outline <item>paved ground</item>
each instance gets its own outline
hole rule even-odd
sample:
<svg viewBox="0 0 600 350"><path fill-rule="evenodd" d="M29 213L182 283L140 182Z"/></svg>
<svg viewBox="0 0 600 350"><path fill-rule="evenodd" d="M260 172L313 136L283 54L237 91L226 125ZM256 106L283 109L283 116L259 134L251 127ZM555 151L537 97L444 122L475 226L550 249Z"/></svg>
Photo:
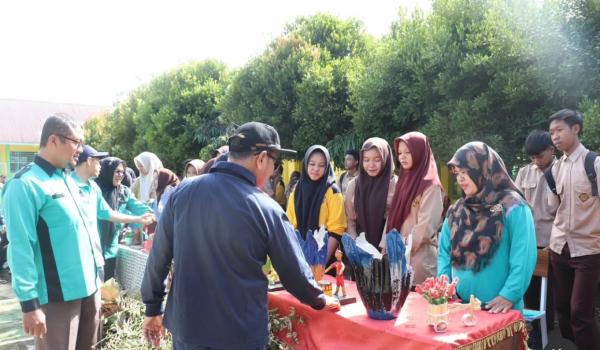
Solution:
<svg viewBox="0 0 600 350"><path fill-rule="evenodd" d="M22 330L21 325L21 315L19 303L16 301L15 296L9 283L10 277L6 270L0 270L0 350L28 350L33 349L33 342L32 338L25 335Z"/></svg>

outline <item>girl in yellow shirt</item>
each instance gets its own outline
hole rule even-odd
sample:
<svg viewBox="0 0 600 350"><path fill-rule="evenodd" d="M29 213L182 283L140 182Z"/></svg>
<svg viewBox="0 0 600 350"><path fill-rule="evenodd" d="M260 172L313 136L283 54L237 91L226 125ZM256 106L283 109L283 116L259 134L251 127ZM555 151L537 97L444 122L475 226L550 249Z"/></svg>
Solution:
<svg viewBox="0 0 600 350"><path fill-rule="evenodd" d="M346 230L347 222L345 213L343 196L336 182L335 174L331 165L329 152L323 145L313 145L306 151L303 163L303 167L300 179L288 201L287 214L294 228L300 231L301 235L305 239L308 230L316 230L323 225L329 234L327 261L332 257L333 253L338 247L341 236Z"/></svg>

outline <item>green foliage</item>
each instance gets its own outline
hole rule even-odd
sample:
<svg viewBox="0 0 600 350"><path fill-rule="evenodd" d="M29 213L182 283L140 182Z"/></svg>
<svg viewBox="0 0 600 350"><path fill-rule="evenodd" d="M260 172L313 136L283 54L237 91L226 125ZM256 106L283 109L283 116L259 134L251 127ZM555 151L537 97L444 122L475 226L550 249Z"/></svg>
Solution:
<svg viewBox="0 0 600 350"><path fill-rule="evenodd" d="M108 121L111 113L107 112L90 119L86 122L84 132L85 138L85 142L89 144L94 145L100 150L109 149L109 143L110 139L108 131Z"/></svg>
<svg viewBox="0 0 600 350"><path fill-rule="evenodd" d="M95 141L104 144L110 152L130 162L135 156L143 151L150 151L157 154L166 167L178 172L186 159L199 157L200 150L215 141L201 137L202 126L206 124L217 125L226 130L226 124L219 124L219 113L216 107L218 101L224 93L228 80L228 74L226 68L222 63L210 60L190 64L163 74L130 94L126 100L118 104L111 116L102 125L107 125L104 139ZM98 121L85 126L97 129Z"/></svg>
<svg viewBox="0 0 600 350"><path fill-rule="evenodd" d="M588 98L584 98L580 105L580 111L582 112L584 119L584 123L582 137L582 143L589 149L597 151L595 152L600 152L600 99L592 100Z"/></svg>
<svg viewBox="0 0 600 350"><path fill-rule="evenodd" d="M139 300L134 298L126 297L120 301L120 311L104 319L102 324L104 337L100 343L102 349L110 350L133 349L154 349L146 341L143 337L143 323L145 316L144 312L145 308L144 304ZM172 349L172 338L170 333L166 330L166 335L162 338L160 349Z"/></svg>
<svg viewBox="0 0 600 350"><path fill-rule="evenodd" d="M433 102L437 100L435 91L431 89L436 73L432 53L427 50L431 28L425 19L417 15L413 20L402 20L394 25L393 33L382 41L380 45L365 60L364 68L359 71L357 79L352 80L351 87L351 99L353 110L353 122L357 133L365 138L375 136L391 139L407 131L415 130L425 122L427 114L436 106Z"/></svg>
<svg viewBox="0 0 600 350"><path fill-rule="evenodd" d="M359 148L365 138L377 136L390 140L409 131L420 130L430 137L438 162L445 163L464 142L482 140L498 150L510 169L524 161L523 146L526 135L534 129L547 130L547 116L562 108L577 108L585 115L584 145L600 148L599 120L600 82L600 2L596 0L549 0L542 2L526 0L433 0L431 13L400 14L389 34L377 41L365 34L362 24L354 19L344 20L325 14L299 18L284 27L282 35L269 44L263 53L232 74L218 61L192 63L161 75L133 92L119 104L111 115L93 119L87 123L86 137L89 142L129 161L144 149L157 153L168 167L179 171L184 160L199 157L207 159L214 149L224 144L235 127L247 121L261 121L273 125L279 132L283 146L297 148L300 157L311 144L327 144L335 161L340 163L347 148Z"/></svg>
<svg viewBox="0 0 600 350"><path fill-rule="evenodd" d="M343 167L345 155L346 151L353 149L360 150L364 139L352 132L350 132L342 135L336 135L335 137L325 144L326 147L330 153L331 158L335 164L339 167Z"/></svg>
<svg viewBox="0 0 600 350"><path fill-rule="evenodd" d="M291 350L295 348L280 340L277 336L280 332L285 332L286 338L296 345L301 344L297 334L294 330L294 324L303 326L305 322L303 318L297 315L295 308L290 307L287 315L280 315L278 308L270 309L269 312L269 342L267 346L269 350Z"/></svg>
<svg viewBox="0 0 600 350"><path fill-rule="evenodd" d="M370 43L370 39L364 35L363 27L362 23L355 19L341 20L333 16L325 14L318 14L308 17L299 17L292 23L287 25L285 31L285 35L295 35L301 38L309 44L316 46L330 54L332 58L336 59L351 56L360 56L367 52Z"/></svg>
<svg viewBox="0 0 600 350"><path fill-rule="evenodd" d="M361 57L370 46L371 40L364 32L361 24L354 20L343 21L329 15L316 15L312 17L300 18L286 28L285 34L273 41L264 53L247 64L234 78L220 106L225 120L238 124L253 120L262 121L272 125L278 130L283 144L297 148L301 156L303 150L314 144L324 144L337 135L346 133L352 129L351 117L348 111L349 101L349 86L354 70L361 65Z"/></svg>

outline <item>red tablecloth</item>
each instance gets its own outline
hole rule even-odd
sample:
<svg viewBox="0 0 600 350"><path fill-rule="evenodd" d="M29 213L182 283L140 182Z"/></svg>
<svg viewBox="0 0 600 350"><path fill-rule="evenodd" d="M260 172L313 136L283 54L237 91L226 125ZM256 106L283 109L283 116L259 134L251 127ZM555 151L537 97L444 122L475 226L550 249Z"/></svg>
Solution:
<svg viewBox="0 0 600 350"><path fill-rule="evenodd" d="M269 292L269 309L278 308L281 314L287 315L290 307L295 307L296 313L304 317L305 323L293 325L301 344L291 344L297 349L347 349L385 349L400 348L404 350L441 349L467 349L471 350L498 349L527 349L525 341L526 337L525 323L520 312L514 310L504 314L490 314L484 311L477 311L478 324L473 327L465 327L461 320L464 310L450 314L448 330L444 333L436 333L426 324L427 312L426 300L415 292L410 294L397 319L388 321L379 321L368 318L354 282L346 281L347 292L357 298L357 302L343 306L339 312L317 311L301 303L285 291Z"/></svg>

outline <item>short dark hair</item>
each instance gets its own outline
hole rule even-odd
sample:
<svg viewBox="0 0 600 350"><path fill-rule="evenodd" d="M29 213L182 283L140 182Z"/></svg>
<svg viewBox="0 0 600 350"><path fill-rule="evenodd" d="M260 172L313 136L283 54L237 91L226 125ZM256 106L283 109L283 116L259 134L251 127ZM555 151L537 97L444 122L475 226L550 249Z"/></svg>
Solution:
<svg viewBox="0 0 600 350"><path fill-rule="evenodd" d="M554 146L552 142L551 136L548 132L544 131L534 130L527 137L525 143L525 150L528 156L538 155L543 152L551 146Z"/></svg>
<svg viewBox="0 0 600 350"><path fill-rule="evenodd" d="M251 151L239 152L231 151L225 154L226 156L227 154L228 158L236 160L245 160L257 154L256 153L255 151ZM219 156L220 157L223 155Z"/></svg>
<svg viewBox="0 0 600 350"><path fill-rule="evenodd" d="M574 110L570 109L562 109L549 117L548 122L551 123L556 120L559 120L564 122L571 127L575 125L579 125L580 127L579 135L581 135L583 130L583 119L582 115L578 112Z"/></svg>
<svg viewBox="0 0 600 350"><path fill-rule="evenodd" d="M72 118L65 114L56 114L47 118L43 126L40 141L40 147L45 147L48 142L49 136L53 134L61 137L61 141L65 136L71 135L72 131L82 127L76 122Z"/></svg>
<svg viewBox="0 0 600 350"><path fill-rule="evenodd" d="M351 149L346 151L345 155L350 155L357 161L359 161L360 157L358 150L354 149Z"/></svg>

